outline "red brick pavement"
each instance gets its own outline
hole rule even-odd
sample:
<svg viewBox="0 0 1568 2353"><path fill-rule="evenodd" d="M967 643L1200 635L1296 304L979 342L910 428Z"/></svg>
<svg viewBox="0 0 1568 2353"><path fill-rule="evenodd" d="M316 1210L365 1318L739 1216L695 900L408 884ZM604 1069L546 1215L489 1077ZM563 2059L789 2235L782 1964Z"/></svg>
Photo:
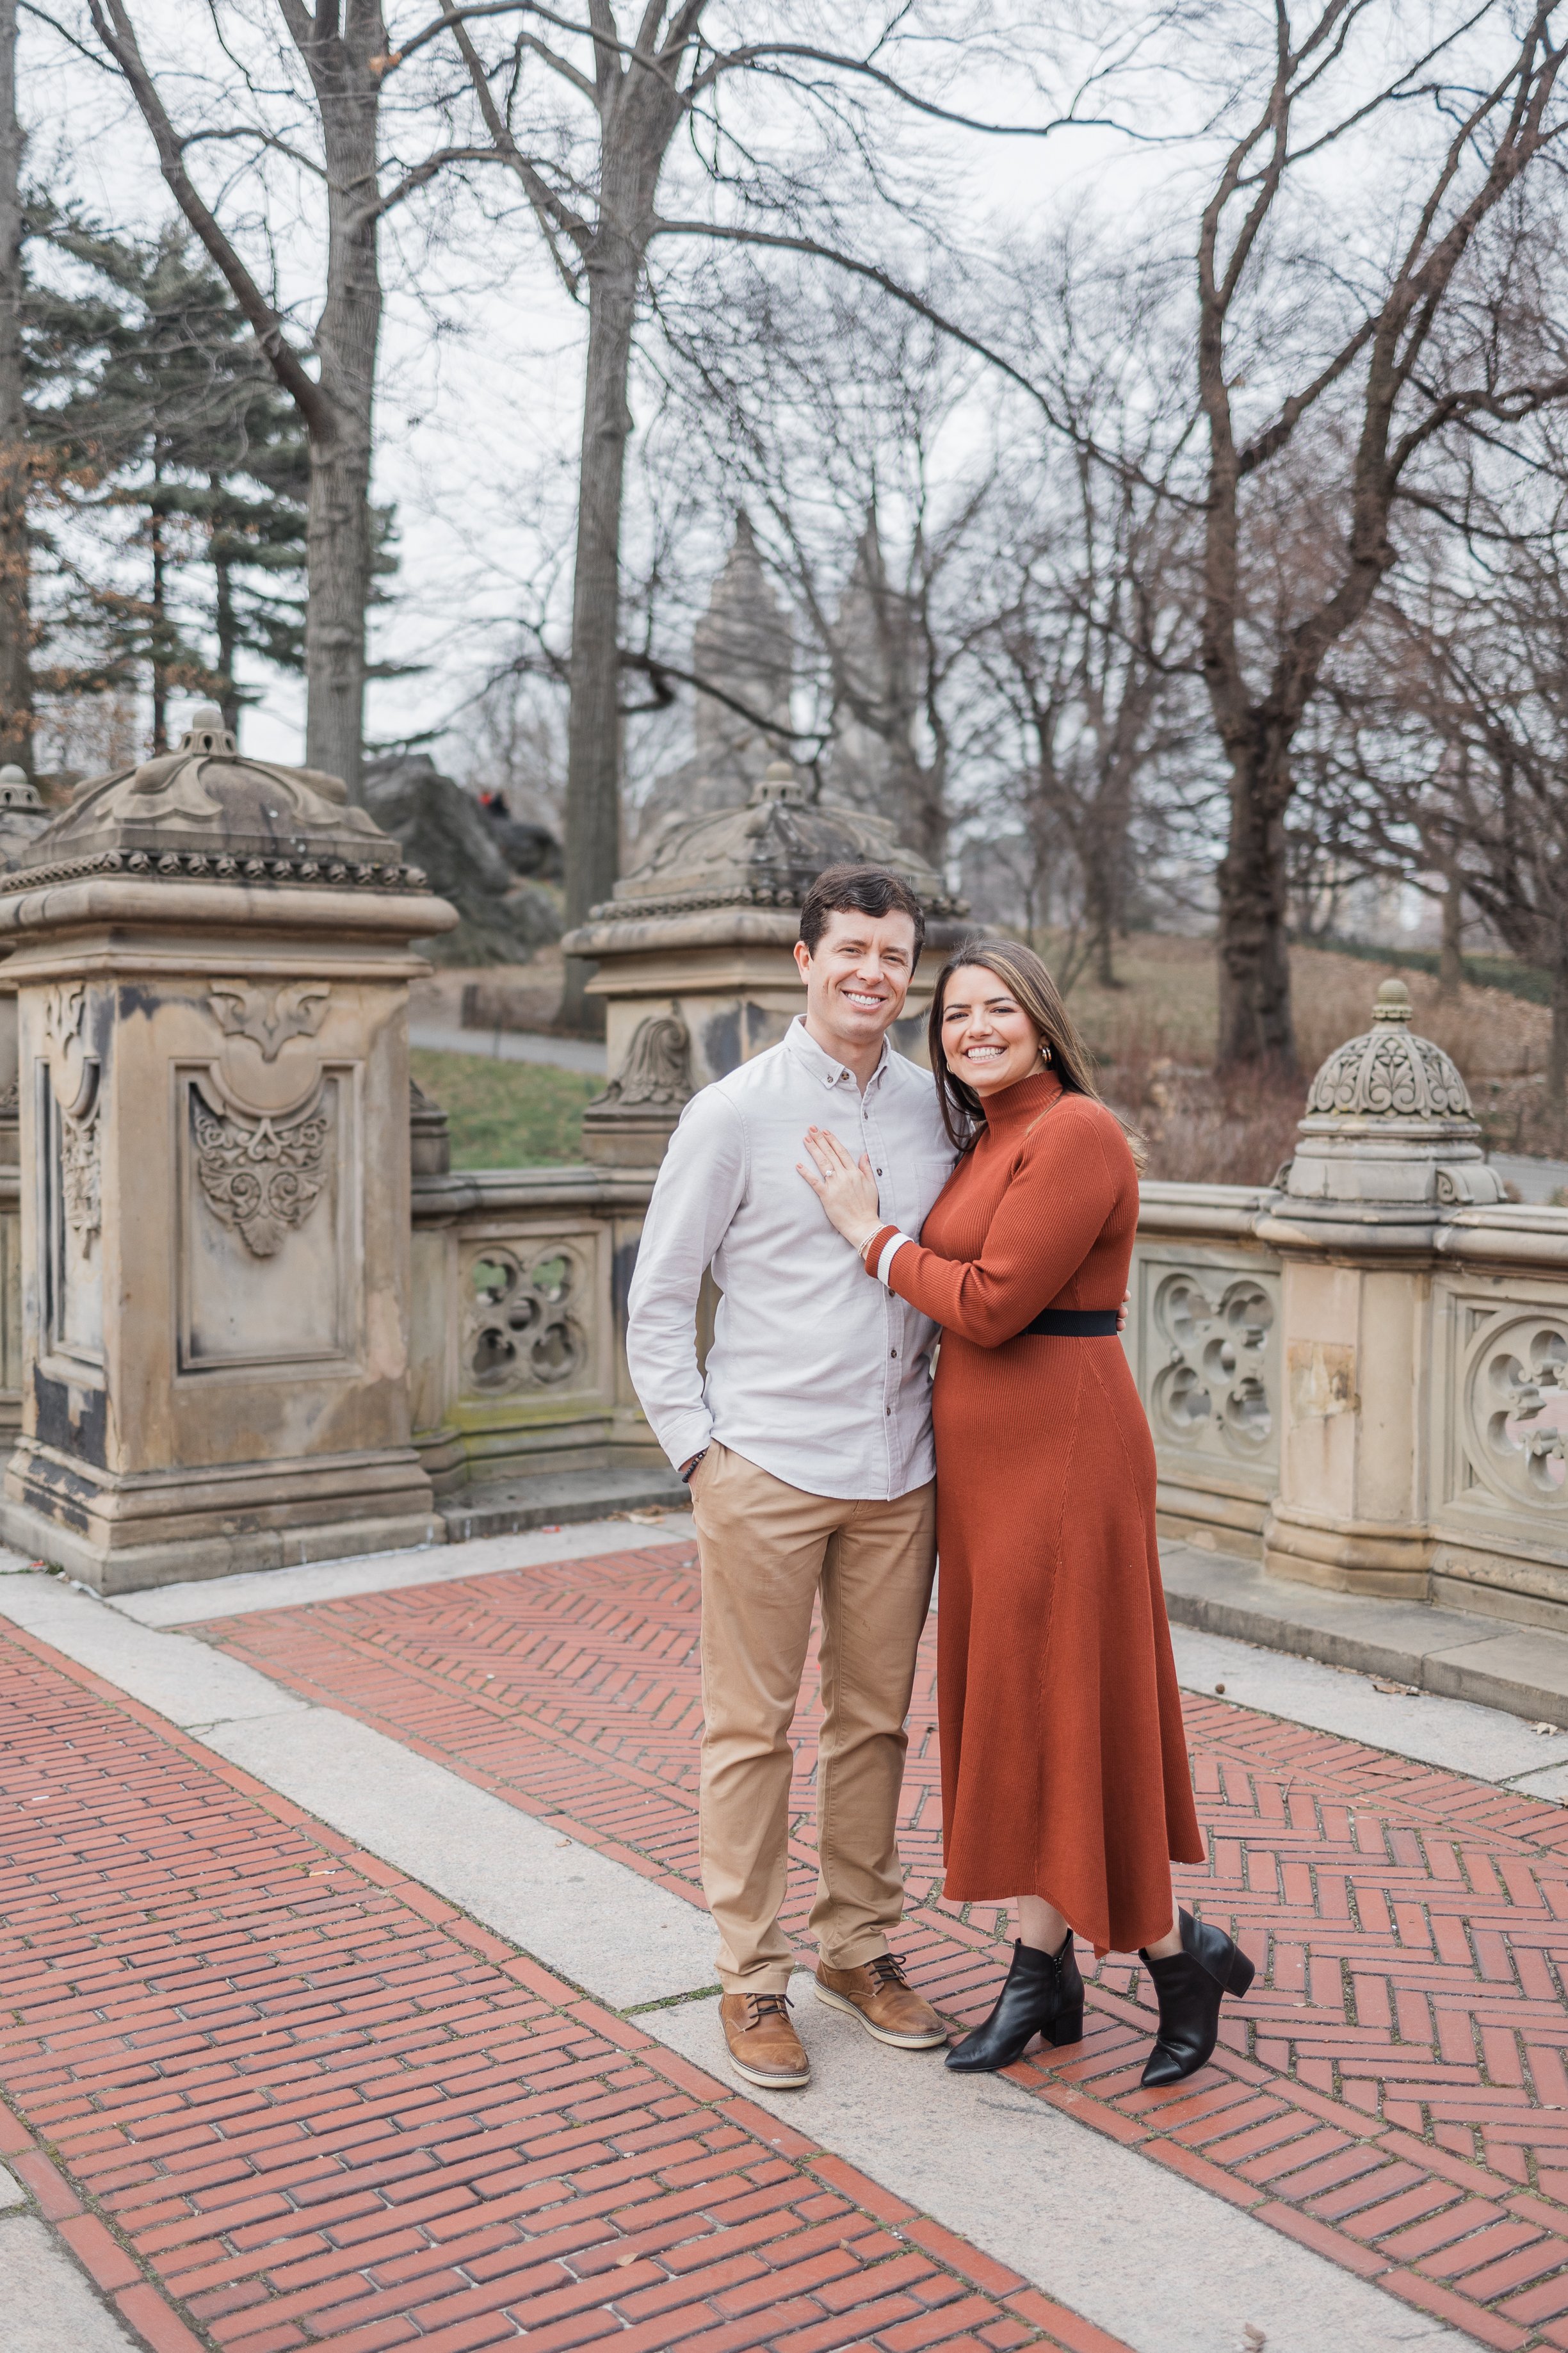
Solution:
<svg viewBox="0 0 1568 2353"><path fill-rule="evenodd" d="M1184 1895L1236 1929L1261 1968L1247 2004L1230 2006L1216 2064L1192 2087L1144 2094L1136 2083L1152 2023L1136 1965L1112 1956L1095 1973L1086 2041L1076 2053L1016 2071L1036 2093L1490 2346L1568 2348L1568 2015L1562 1978L1568 1936L1568 1810L1210 1700L1188 1701L1188 1728L1211 1864L1181 1875ZM695 1595L689 1555L662 1548L215 1622L209 1639L300 1691L327 1700L695 1899L694 1741L699 1721ZM928 1652L914 1711L902 1835L911 1903L904 1947L920 1984L957 2020L984 2010L1004 1958L995 1911L942 1902L931 1664ZM791 1920L802 1938L815 1872L810 1810L816 1710L799 1719Z"/></svg>
<svg viewBox="0 0 1568 2353"><path fill-rule="evenodd" d="M618 2351L971 2352L1046 2343L1077 2353L1127 2353L1124 2348L612 2014L582 1999L503 1942L27 1636L5 1632L0 1656L0 2150L85 2268L154 2353L280 2353L321 2346L353 2353L405 2346L438 2353L525 2340L535 2353L613 2340Z"/></svg>

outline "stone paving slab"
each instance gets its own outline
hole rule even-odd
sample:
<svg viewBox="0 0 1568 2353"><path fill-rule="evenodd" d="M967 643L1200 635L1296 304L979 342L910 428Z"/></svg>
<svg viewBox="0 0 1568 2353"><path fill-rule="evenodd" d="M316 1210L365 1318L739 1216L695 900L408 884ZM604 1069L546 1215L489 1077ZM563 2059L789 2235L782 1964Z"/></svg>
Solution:
<svg viewBox="0 0 1568 2353"><path fill-rule="evenodd" d="M152 2341L128 2328L124 2318L101 2297L46 2224L31 2214L0 2216L0 2302L5 2353L132 2353L135 2347Z"/></svg>
<svg viewBox="0 0 1568 2353"><path fill-rule="evenodd" d="M371 2352L405 2344L440 2353L523 2339L538 2353L609 2340L623 2353L777 2351L914 2353L1052 2345L1068 2353L1128 2353L1122 2345L708 2074L142 1706L20 1630L0 1632L0 2151L135 2337L159 2353ZM125 2341L56 2333L46 2353L100 2353Z"/></svg>
<svg viewBox="0 0 1568 2353"><path fill-rule="evenodd" d="M1137 1963L1111 1955L1095 1973L1085 2045L1016 2073L1037 2097L1165 2168L1403 2302L1403 2327L1419 2314L1489 2347L1568 2346L1568 2015L1559 1968L1568 1936L1568 1812L1551 1802L1211 1697L1191 1696L1187 1720L1211 1862L1179 1876L1184 1898L1237 1929L1261 1968L1251 1999L1229 2009L1216 2063L1196 2086L1144 2094L1136 2081L1153 2021ZM690 1563L667 1547L444 1585L223 1621L211 1639L305 1698L342 1708L604 1852L624 1854L698 1898L695 1853L696 1596ZM1004 1963L1005 1915L942 1901L931 1647L914 1701L901 1835L912 1900L904 1945L920 1983L960 2023L984 2012ZM815 1709L795 1725L799 1757L789 1919L803 1945L816 1866L810 1815Z"/></svg>
<svg viewBox="0 0 1568 2353"><path fill-rule="evenodd" d="M1524 1717L1568 1727L1568 1635L1410 1601L1330 1591L1268 1577L1253 1562L1188 1545L1165 1543L1160 1550L1171 1621L1338 1666L1353 1669Z"/></svg>

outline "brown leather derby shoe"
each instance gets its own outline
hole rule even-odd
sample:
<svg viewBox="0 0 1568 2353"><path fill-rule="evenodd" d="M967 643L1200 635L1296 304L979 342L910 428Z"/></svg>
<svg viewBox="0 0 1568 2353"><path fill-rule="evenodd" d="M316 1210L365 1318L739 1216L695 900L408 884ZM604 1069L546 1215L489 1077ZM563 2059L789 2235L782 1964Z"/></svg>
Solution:
<svg viewBox="0 0 1568 2353"><path fill-rule="evenodd" d="M781 1993L727 1993L721 1997L720 2015L732 2070L746 2081L764 2089L804 2088L810 2081L808 2056L789 2018L787 1998Z"/></svg>
<svg viewBox="0 0 1568 2353"><path fill-rule="evenodd" d="M929 2050L947 2043L950 2031L930 2003L908 1985L900 1959L890 1952L852 1968L836 1969L818 1964L815 1987L819 2000L857 2017L867 2031L885 2044L906 2050Z"/></svg>

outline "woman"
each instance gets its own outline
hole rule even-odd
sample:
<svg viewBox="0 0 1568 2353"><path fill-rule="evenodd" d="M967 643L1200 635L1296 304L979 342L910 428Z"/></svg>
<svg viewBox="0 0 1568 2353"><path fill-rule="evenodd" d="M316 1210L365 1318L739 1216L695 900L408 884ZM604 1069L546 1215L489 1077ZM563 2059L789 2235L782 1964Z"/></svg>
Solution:
<svg viewBox="0 0 1568 2353"><path fill-rule="evenodd" d="M997 2070L1016 2061L1037 2031L1058 2047L1080 2039L1083 1990L1072 1945L1075 1928L1100 1951L1140 1948L1159 1999L1160 2031L1142 2081L1167 2084L1195 2072L1214 2051L1222 1994L1247 1992L1254 1967L1221 1929L1174 1912L1169 1861L1203 1862L1155 1543L1155 1465L1151 1435L1116 1329L1139 1212L1136 1165L1121 1124L1096 1096L1088 1057L1043 962L1024 945L984 940L963 947L940 976L930 1017L931 1058L947 1129L962 1156L916 1242L879 1219L875 1177L826 1131L811 1130L805 1175L868 1271L943 1327L933 1395L941 1571L938 1676L947 1897L960 1903L1015 1900L1019 1931L1009 1974L992 2015L947 2056L956 2070Z"/></svg>

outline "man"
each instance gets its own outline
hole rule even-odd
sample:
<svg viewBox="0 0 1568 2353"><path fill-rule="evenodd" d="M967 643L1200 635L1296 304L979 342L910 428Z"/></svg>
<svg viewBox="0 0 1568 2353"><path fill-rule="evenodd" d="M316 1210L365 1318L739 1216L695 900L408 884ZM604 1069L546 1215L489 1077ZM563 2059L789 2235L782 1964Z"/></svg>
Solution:
<svg viewBox="0 0 1568 2353"><path fill-rule="evenodd" d="M910 1987L888 1940L903 1915L896 1819L907 1739L904 1725L934 1566L934 1471L930 1404L931 1324L863 1270L797 1172L805 1129L820 1124L870 1157L887 1217L915 1237L953 1164L930 1075L889 1049L923 944L923 911L903 881L873 866L826 871L805 897L795 952L807 1003L782 1041L692 1097L671 1140L651 1201L630 1296L628 1353L633 1380L658 1440L690 1485L701 1566L703 1702L700 1844L704 1890L720 1934L721 2015L732 2068L770 2089L804 2086L810 2066L787 2010L793 1952L777 1919L785 1894L792 1726L816 1593L821 1592L823 1722L817 1768L820 1873L810 1921L818 1941L817 1997L853 2014L878 2041L907 2051L936 2048L948 2039L935 2010ZM695 1353L698 1293L710 1265L722 1294L704 1379Z"/></svg>

